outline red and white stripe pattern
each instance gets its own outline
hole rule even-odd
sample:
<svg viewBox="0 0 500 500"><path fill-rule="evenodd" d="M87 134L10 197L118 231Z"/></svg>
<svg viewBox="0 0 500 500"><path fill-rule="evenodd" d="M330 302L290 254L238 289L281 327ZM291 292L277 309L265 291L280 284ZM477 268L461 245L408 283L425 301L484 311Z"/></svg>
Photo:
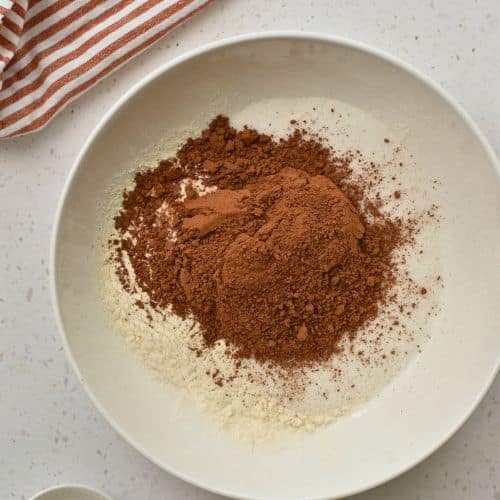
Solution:
<svg viewBox="0 0 500 500"><path fill-rule="evenodd" d="M0 137L11 137L32 132L42 127L69 102L133 57L141 52L212 0L0 0Z"/></svg>

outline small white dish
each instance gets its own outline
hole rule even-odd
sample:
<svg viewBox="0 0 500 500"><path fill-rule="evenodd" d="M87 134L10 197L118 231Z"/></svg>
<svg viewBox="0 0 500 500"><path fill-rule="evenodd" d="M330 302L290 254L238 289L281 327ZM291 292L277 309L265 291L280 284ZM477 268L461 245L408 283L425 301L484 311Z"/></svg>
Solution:
<svg viewBox="0 0 500 500"><path fill-rule="evenodd" d="M499 163L484 136L461 107L432 81L396 58L357 42L323 35L288 32L252 34L217 42L192 51L164 65L128 92L106 115L90 136L68 177L57 215L52 245L51 282L56 317L70 361L95 405L110 423L137 450L164 469L203 488L235 498L271 499L340 498L377 486L416 465L443 444L466 420L488 389L498 371L500 356L500 265L500 214ZM430 340L414 362L380 396L366 404L356 418L346 418L299 443L279 451L243 450L217 435L203 416L194 412L179 415L176 394L153 380L110 330L102 307L94 245L101 223L98 207L105 203L114 179L133 163L139 152L161 142L167 131L186 129L200 113L208 118L221 111L230 115L255 102L274 97L292 98L313 96L339 100L371 113L386 123L402 123L408 128L412 150L418 152L418 167L424 177L441 179L433 201L439 205L443 221L438 242L446 285L442 292L439 317L429 325Z"/></svg>
<svg viewBox="0 0 500 500"><path fill-rule="evenodd" d="M66 485L60 485L43 490L32 497L31 500L112 500L112 498L105 494L91 488L79 485L68 484Z"/></svg>

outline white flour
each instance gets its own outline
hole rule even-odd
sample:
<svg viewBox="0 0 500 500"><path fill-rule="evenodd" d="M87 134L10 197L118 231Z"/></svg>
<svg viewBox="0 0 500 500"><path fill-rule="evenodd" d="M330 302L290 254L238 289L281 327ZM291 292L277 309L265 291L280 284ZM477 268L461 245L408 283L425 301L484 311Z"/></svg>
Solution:
<svg viewBox="0 0 500 500"><path fill-rule="evenodd" d="M103 299L114 330L121 335L140 361L157 378L173 386L208 416L221 431L248 445L279 445L300 434L328 424L349 413L374 396L395 377L425 343L425 322L436 299L428 282L437 275L435 228L429 227L422 232L417 250L405 249L407 263L406 267L415 280L426 285L430 292L411 317L403 317L394 310L385 310L377 320L378 326L368 325L352 344L346 346L345 353L314 369L307 369L301 377L300 388L275 369L266 368L250 360L243 360L238 371L225 343L220 342L210 349L202 348L202 338L197 323L168 314L162 315L148 306L148 298L135 281L133 270L127 266L134 292L130 294L124 291L115 272L114 264L110 263L106 243L111 234L112 218L118 211L123 189L132 187L132 174L128 172L115 182L103 215L109 223L103 230L101 245L104 249L102 269ZM264 132L282 136L288 132L290 119L307 120L308 124L335 145L337 150L360 149L376 162L386 167L385 177L390 178L391 169L396 170L404 193L411 193L411 208L419 210L429 206L428 191L410 168L400 169L399 162L410 162L403 149L404 130L389 129L361 111L341 103L316 99L304 99L291 102L276 100L259 103L229 118L236 127L248 124ZM144 155L141 168L154 166L159 158L171 157L185 138L198 133L206 124L201 125L169 139L162 147ZM394 186L389 183L379 189L383 193L392 193ZM395 314L401 322L398 328L389 329ZM383 147L383 137L391 137L392 148ZM410 207L403 202L398 204L398 210L405 211ZM221 375L225 381L222 387L215 383ZM135 305L138 299L146 306L143 310ZM423 246L427 249L422 257L417 251ZM206 195L201 184L193 187ZM167 209L157 217L169 217ZM334 106L336 114L329 112ZM382 341L376 339L382 333Z"/></svg>

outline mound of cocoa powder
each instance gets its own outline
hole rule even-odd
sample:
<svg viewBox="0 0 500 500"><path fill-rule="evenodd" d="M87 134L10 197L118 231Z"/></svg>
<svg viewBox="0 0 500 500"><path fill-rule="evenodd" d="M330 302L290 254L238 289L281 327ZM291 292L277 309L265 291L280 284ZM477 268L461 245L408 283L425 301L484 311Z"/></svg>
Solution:
<svg viewBox="0 0 500 500"><path fill-rule="evenodd" d="M162 311L172 306L174 312L182 317L193 316L199 323L207 346L222 338L236 349L236 356L290 366L325 360L339 349L339 341L346 335L353 337L366 323L376 317L381 305L389 299L389 291L395 280L394 249L404 241L402 221L385 218L375 206L363 203L367 182L350 178L350 155L337 156L317 139L298 129L287 138L278 140L252 129L234 130L226 117L218 116L199 137L187 140L173 159L160 162L157 168L135 174L135 187L123 195L122 208L114 223L120 238L113 241L118 274L125 288L129 287L129 277L123 259L126 252L140 288L148 294L152 307ZM370 215L363 213L363 206L370 206Z"/></svg>

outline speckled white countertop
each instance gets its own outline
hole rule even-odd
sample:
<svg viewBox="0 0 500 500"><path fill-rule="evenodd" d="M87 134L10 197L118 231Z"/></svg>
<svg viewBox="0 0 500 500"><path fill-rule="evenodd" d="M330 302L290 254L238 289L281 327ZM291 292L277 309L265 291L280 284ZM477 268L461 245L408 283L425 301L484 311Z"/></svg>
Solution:
<svg viewBox="0 0 500 500"><path fill-rule="evenodd" d="M500 0L349 0L286 1L256 0L217 0L213 5L93 89L63 112L44 131L19 139L0 143L0 499L27 498L47 486L64 482L77 482L103 489L118 500L197 499L219 498L176 479L150 463L119 438L94 408L69 367L54 322L48 288L48 260L50 235L56 206L66 175L85 139L104 113L130 87L162 63L192 48L213 40L241 33L277 29L296 29L329 33L357 39L390 52L411 63L441 84L463 104L488 137L496 151L500 153ZM458 433L444 446L423 463L401 477L373 491L354 497L358 500L441 499L500 500L500 382L498 378L478 409Z"/></svg>

